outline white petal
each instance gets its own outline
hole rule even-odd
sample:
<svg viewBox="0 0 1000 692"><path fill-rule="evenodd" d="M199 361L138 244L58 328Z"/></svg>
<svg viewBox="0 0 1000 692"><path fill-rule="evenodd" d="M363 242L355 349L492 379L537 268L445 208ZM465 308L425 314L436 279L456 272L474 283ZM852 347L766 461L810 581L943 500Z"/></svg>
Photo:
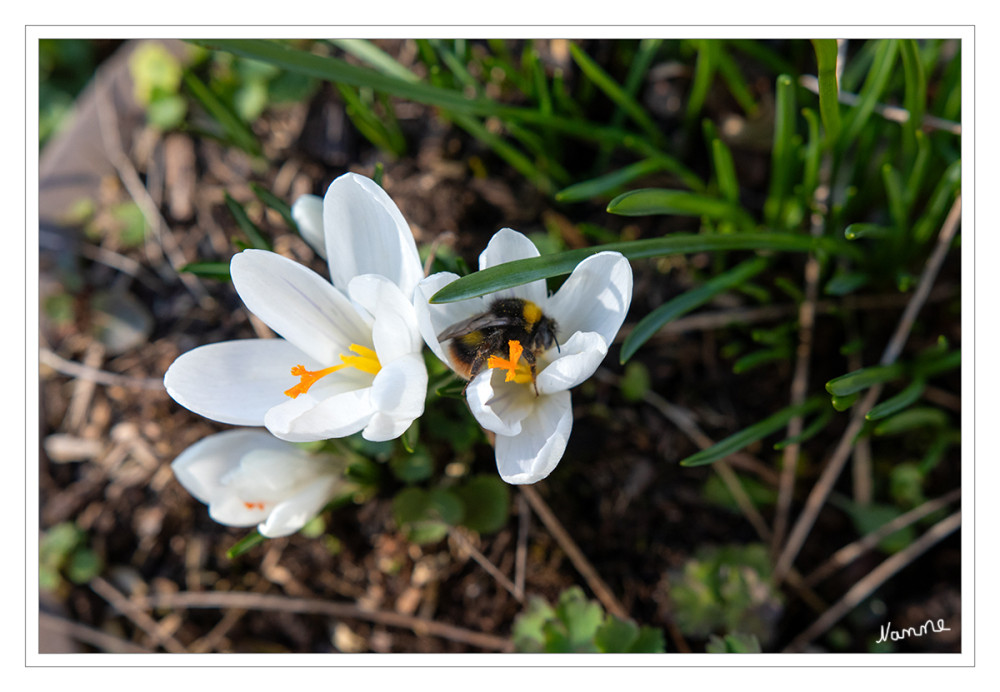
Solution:
<svg viewBox="0 0 1000 692"><path fill-rule="evenodd" d="M403 356L419 352L422 344L414 307L409 296L404 296L399 287L383 276L370 274L354 277L348 287L350 298L374 316L372 327L372 340L379 359L383 365Z"/></svg>
<svg viewBox="0 0 1000 692"><path fill-rule="evenodd" d="M546 356L557 356L538 375L536 383L541 394L548 394L569 389L578 385L590 377L596 370L606 355L607 347L602 336L592 332L576 332L566 343L561 345L559 351L550 348Z"/></svg>
<svg viewBox="0 0 1000 692"><path fill-rule="evenodd" d="M320 401L304 399L301 395L269 410L265 417L265 426L278 438L292 442L304 442L343 437L362 430L375 412L371 399L371 388L363 388L340 393Z"/></svg>
<svg viewBox="0 0 1000 692"><path fill-rule="evenodd" d="M356 343L371 347L370 329L348 298L320 276L306 267L274 253L260 250L246 250L231 259L231 272L234 285L249 310L279 334L318 361L328 364L339 363L339 355L347 352L351 343Z"/></svg>
<svg viewBox="0 0 1000 692"><path fill-rule="evenodd" d="M307 194L299 197L292 205L291 210L292 217L296 224L302 237L321 257L326 258L325 237L323 225L323 199L315 195Z"/></svg>
<svg viewBox="0 0 1000 692"><path fill-rule="evenodd" d="M407 298L411 297L414 288L423 275L415 242L411 230L395 204L384 190L370 179L353 173L347 173L332 182L324 198L323 220L331 278L335 286L345 292L351 279L362 274L379 274L385 276L399 286Z"/></svg>
<svg viewBox="0 0 1000 692"><path fill-rule="evenodd" d="M443 272L429 276L419 283L414 293L413 301L420 333L423 339L439 359L454 369L454 365L451 360L444 345L439 342L437 335L453 325L486 311L488 305L483 298L478 298L450 303L432 304L427 302L436 292L459 277L452 273Z"/></svg>
<svg viewBox="0 0 1000 692"><path fill-rule="evenodd" d="M505 374L502 370L483 370L466 388L466 397L473 415L482 427L499 435L516 435L521 432L523 420L531 414L535 407L538 399L531 385L504 381Z"/></svg>
<svg viewBox="0 0 1000 692"><path fill-rule="evenodd" d="M632 273L628 260L616 252L601 252L582 261L556 293L548 299L545 310L549 316L556 320L559 334L566 338L576 332L596 332L604 338L606 344L611 344L626 316L632 296Z"/></svg>
<svg viewBox="0 0 1000 692"><path fill-rule="evenodd" d="M541 397L531 416L524 419L521 432L515 436L497 435L495 450L498 470L502 479L509 484L531 484L543 479L553 471L561 459L571 432L573 419L570 395L568 390Z"/></svg>
<svg viewBox="0 0 1000 692"><path fill-rule="evenodd" d="M479 257L480 270L504 263L517 260L538 257L539 253L534 244L524 235L509 228L504 228L494 234L487 247ZM543 306L547 295L545 280L539 280L533 282L502 291L490 294L485 298L490 302L500 298L517 297L529 300Z"/></svg>
<svg viewBox="0 0 1000 692"><path fill-rule="evenodd" d="M239 468L233 471L224 481L239 497L272 503L284 500L318 478L337 473L338 469L335 458L330 455L312 455L290 443L275 439L282 447L251 450L242 457Z"/></svg>
<svg viewBox="0 0 1000 692"><path fill-rule="evenodd" d="M296 532L317 515L332 498L335 493L338 480L335 476L319 477L291 497L275 506L265 521L258 525L258 531L263 535L270 538L286 536Z"/></svg>
<svg viewBox="0 0 1000 692"><path fill-rule="evenodd" d="M326 366L314 360L290 343L280 339L247 339L213 344L200 347L181 355L168 369L164 377L164 384L171 397L181 405L196 413L216 421L236 425L262 426L268 409L289 399L283 392L295 384L295 378L289 374L292 367L300 363L312 371Z"/></svg>
<svg viewBox="0 0 1000 692"><path fill-rule="evenodd" d="M224 496L212 502L209 506L209 514L214 521L225 525L241 527L252 526L266 519L273 507L267 503L254 500L246 500L232 492L228 492Z"/></svg>
<svg viewBox="0 0 1000 692"><path fill-rule="evenodd" d="M243 456L254 450L267 449L278 451L294 447L277 439L264 430L242 429L227 431L211 435L190 446L172 462L171 467L178 480L189 493L201 502L208 504L226 493L221 480L238 467Z"/></svg>
<svg viewBox="0 0 1000 692"><path fill-rule="evenodd" d="M428 375L423 359L419 352L399 358L383 367L376 376L371 389L371 402L376 411L362 433L365 438L372 441L384 441L398 437L423 413L427 390Z"/></svg>

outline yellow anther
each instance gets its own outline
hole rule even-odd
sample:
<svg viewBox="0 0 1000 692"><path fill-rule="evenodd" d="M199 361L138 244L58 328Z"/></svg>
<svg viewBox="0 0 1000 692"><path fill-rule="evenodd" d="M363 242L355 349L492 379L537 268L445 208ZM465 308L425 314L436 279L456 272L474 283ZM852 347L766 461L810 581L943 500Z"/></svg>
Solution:
<svg viewBox="0 0 1000 692"><path fill-rule="evenodd" d="M291 375L300 378L300 382L294 386L284 391L284 394L292 398L308 391L314 383L323 377L344 368L351 367L375 376L380 371L381 367L375 351L366 347L356 344L351 344L350 350L357 355L349 355L343 354L339 356L342 364L316 371L309 371L301 364L291 367Z"/></svg>

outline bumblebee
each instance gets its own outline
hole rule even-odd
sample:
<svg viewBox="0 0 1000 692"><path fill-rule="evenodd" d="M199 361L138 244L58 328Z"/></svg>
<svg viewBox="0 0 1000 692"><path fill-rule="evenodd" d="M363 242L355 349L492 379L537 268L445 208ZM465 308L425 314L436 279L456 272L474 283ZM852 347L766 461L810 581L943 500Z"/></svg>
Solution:
<svg viewBox="0 0 1000 692"><path fill-rule="evenodd" d="M486 367L502 367L508 370L507 381L514 379L517 362L522 354L530 369L531 382L535 382L537 357L554 344L559 348L556 338L557 326L554 320L545 316L540 308L533 302L518 298L502 298L494 301L486 312L455 324L442 331L437 337L440 342L450 341L449 350L457 372L470 382ZM509 354L509 361L503 358Z"/></svg>

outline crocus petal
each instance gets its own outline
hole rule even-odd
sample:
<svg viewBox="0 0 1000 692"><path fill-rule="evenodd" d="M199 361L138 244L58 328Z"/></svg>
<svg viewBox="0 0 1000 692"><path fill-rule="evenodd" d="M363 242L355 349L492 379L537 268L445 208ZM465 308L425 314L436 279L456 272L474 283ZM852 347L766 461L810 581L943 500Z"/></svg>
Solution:
<svg viewBox="0 0 1000 692"><path fill-rule="evenodd" d="M230 526L243 527L256 525L265 519L273 508L265 502L253 501L247 501L233 493L229 493L209 504L209 515L216 522Z"/></svg>
<svg viewBox="0 0 1000 692"><path fill-rule="evenodd" d="M479 264L481 270L504 263L517 260L538 257L539 253L534 244L524 235L509 228L504 228L493 235L487 247L480 255ZM529 300L539 305L543 305L547 295L546 283L543 279L488 295L489 302L503 298L516 297Z"/></svg>
<svg viewBox="0 0 1000 692"><path fill-rule="evenodd" d="M291 208L292 217L295 222L302 237L321 257L326 258L325 237L323 225L323 198L315 195L307 194L299 197L293 204Z"/></svg>
<svg viewBox="0 0 1000 692"><path fill-rule="evenodd" d="M379 274L385 276L401 288L407 299L411 296L414 288L423 275L415 242L411 230L396 205L382 188L369 178L348 172L331 183L324 198L323 221L330 272L334 286L345 292L352 278L364 274Z"/></svg>
<svg viewBox="0 0 1000 692"><path fill-rule="evenodd" d="M375 377L371 390L371 402L375 411L363 432L363 438L372 441L383 441L397 438L423 413L427 389L428 376L422 356L417 352L399 358L384 366Z"/></svg>
<svg viewBox="0 0 1000 692"><path fill-rule="evenodd" d="M632 274L629 261L617 252L601 252L583 260L556 293L547 300L546 309L548 315L557 321L559 334L568 336L576 332L596 332L603 337L606 344L611 344L626 316L632 296Z"/></svg>
<svg viewBox="0 0 1000 692"><path fill-rule="evenodd" d="M489 304L482 298L478 298L450 303L430 304L429 299L440 289L459 278L455 273L441 272L427 277L419 283L414 293L413 301L420 333L423 339L441 361L454 367L443 345L436 336L449 327L486 311Z"/></svg>
<svg viewBox="0 0 1000 692"><path fill-rule="evenodd" d="M317 515L333 497L339 480L335 476L319 477L291 497L275 506L266 519L258 527L259 533L270 538L286 536L296 532Z"/></svg>
<svg viewBox="0 0 1000 692"><path fill-rule="evenodd" d="M420 352L422 343L414 309L410 296L404 296L400 288L383 276L371 274L355 277L350 283L348 289L350 298L374 316L372 328L372 340L379 359L383 365L403 356Z"/></svg>
<svg viewBox="0 0 1000 692"><path fill-rule="evenodd" d="M504 481L511 484L530 484L542 480L552 472L562 458L571 432L573 419L570 394L567 390L550 395L539 397L538 404L531 415L523 419L521 432L514 436L497 435L495 449L498 471Z"/></svg>
<svg viewBox="0 0 1000 692"><path fill-rule="evenodd" d="M312 371L326 366L282 339L247 339L206 345L184 353L169 368L164 377L164 384L171 397L185 408L213 420L234 425L262 426L268 409L289 400L282 392L295 384L295 378L290 375L290 368L300 363Z"/></svg>
<svg viewBox="0 0 1000 692"><path fill-rule="evenodd" d="M607 348L603 336L592 332L577 332L555 353L556 358L551 362L538 374L536 382L540 394L548 394L569 389L576 386L586 380L595 372L607 353ZM550 358L556 349L550 349L547 354Z"/></svg>
<svg viewBox="0 0 1000 692"><path fill-rule="evenodd" d="M522 429L522 421L533 413L538 398L530 385L504 382L504 372L497 370L485 370L472 380L466 390L467 401L474 416L482 427L499 435L518 435Z"/></svg>
<svg viewBox="0 0 1000 692"><path fill-rule="evenodd" d="M338 356L347 352L353 342L370 347L370 329L348 298L319 275L294 261L271 252L250 249L234 256L231 262L231 273L234 285L248 309L280 335L320 362L330 364L339 362Z"/></svg>
<svg viewBox="0 0 1000 692"><path fill-rule="evenodd" d="M371 399L371 388L363 388L340 393L320 401L302 400L305 395L301 395L269 410L264 421L268 429L278 438L292 442L306 442L347 436L362 430L375 412Z"/></svg>
<svg viewBox="0 0 1000 692"><path fill-rule="evenodd" d="M253 450L266 449L279 452L288 450L288 445L262 430L244 429L221 432L204 438L189 447L172 462L171 467L177 479L190 494L207 505L227 492L221 481L240 465L241 458Z"/></svg>

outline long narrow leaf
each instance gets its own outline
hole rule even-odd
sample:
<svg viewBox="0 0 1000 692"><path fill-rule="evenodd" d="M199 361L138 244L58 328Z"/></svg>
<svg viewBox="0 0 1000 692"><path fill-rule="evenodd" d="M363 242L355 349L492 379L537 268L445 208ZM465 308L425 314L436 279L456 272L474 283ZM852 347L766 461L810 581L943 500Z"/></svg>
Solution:
<svg viewBox="0 0 1000 692"><path fill-rule="evenodd" d="M247 237L253 248L265 250L271 250L271 246L264 237L263 233L250 219L243 207L226 192L225 195L225 203L228 209L235 219L239 227Z"/></svg>
<svg viewBox="0 0 1000 692"><path fill-rule="evenodd" d="M836 396L843 397L863 390L875 385L896 379L902 375L904 371L903 365L899 363L888 365L882 365L863 368L830 380L826 384L826 388L829 393Z"/></svg>
<svg viewBox="0 0 1000 692"><path fill-rule="evenodd" d="M822 398L814 397L799 405L788 407L771 416L728 437L712 446L681 461L680 466L699 466L711 463L738 451L763 438L786 427L789 421L796 416L804 416L820 408L823 404Z"/></svg>
<svg viewBox="0 0 1000 692"><path fill-rule="evenodd" d="M923 379L915 379L913 382L897 394L873 407L866 415L866 419L872 421L881 419L898 412L908 407L914 403L919 399L925 388L925 383Z"/></svg>
<svg viewBox="0 0 1000 692"><path fill-rule="evenodd" d="M226 138L233 144L253 155L261 155L261 149L256 137L251 130L239 117L233 110L222 101L199 79L189 71L184 71L183 82L191 94L205 110L221 127Z"/></svg>
<svg viewBox="0 0 1000 692"><path fill-rule="evenodd" d="M675 234L666 237L606 244L510 262L482 270L461 278L439 290L431 299L431 303L447 303L476 297L533 281L570 273L584 258L603 251L618 251L631 260L707 251L740 250L762 250L800 252L824 251L840 255L859 256L858 249L845 241L826 237L817 238L796 234L772 233L739 233L722 235L704 234Z"/></svg>
<svg viewBox="0 0 1000 692"><path fill-rule="evenodd" d="M744 262L708 281L700 287L686 292L661 305L643 318L623 342L620 359L623 364L651 337L668 322L704 304L719 294L739 285L764 270L769 264L767 259L759 257Z"/></svg>
<svg viewBox="0 0 1000 692"><path fill-rule="evenodd" d="M627 216L666 215L701 216L716 220L727 220L736 222L745 228L753 228L753 219L742 207L727 200L685 191L654 188L645 188L624 193L611 201L606 208L609 213Z"/></svg>
<svg viewBox="0 0 1000 692"><path fill-rule="evenodd" d="M828 146L837 141L840 130L839 98L836 68L837 54L837 39L817 39L812 41L817 58L820 111L826 135L826 142Z"/></svg>

